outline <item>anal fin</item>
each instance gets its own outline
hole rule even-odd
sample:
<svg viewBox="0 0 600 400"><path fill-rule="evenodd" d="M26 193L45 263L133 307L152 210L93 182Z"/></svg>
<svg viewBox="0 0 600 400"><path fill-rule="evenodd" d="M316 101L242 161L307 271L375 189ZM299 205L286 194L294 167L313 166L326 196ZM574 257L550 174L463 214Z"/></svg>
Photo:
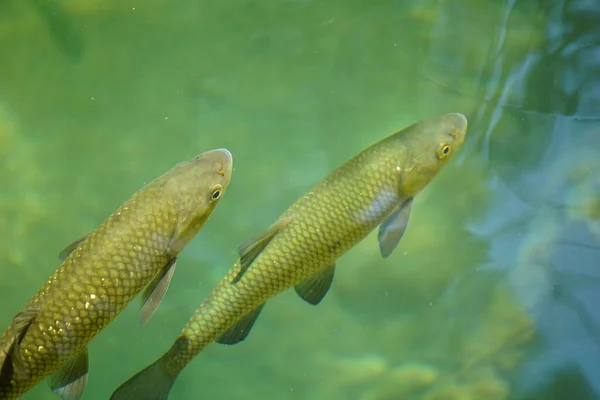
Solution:
<svg viewBox="0 0 600 400"><path fill-rule="evenodd" d="M240 342L244 340L248 335L250 331L257 319L264 306L264 302L263 304L259 306L247 314L220 336L216 341L217 343L224 344L232 345Z"/></svg>
<svg viewBox="0 0 600 400"><path fill-rule="evenodd" d="M310 304L315 305L319 304L323 298L324 298L331 286L335 270L335 263L325 270L302 281L295 286L295 289L298 295L304 300Z"/></svg>
<svg viewBox="0 0 600 400"><path fill-rule="evenodd" d="M74 355L67 361L52 375L48 379L48 383L52 391L64 400L78 400L81 396L85 388L88 378L88 352L87 346Z"/></svg>
<svg viewBox="0 0 600 400"><path fill-rule="evenodd" d="M151 317L158 307L167 291L174 273L176 264L176 258L173 258L162 268L148 285L147 285L142 294L141 300L140 321L140 325L145 325Z"/></svg>

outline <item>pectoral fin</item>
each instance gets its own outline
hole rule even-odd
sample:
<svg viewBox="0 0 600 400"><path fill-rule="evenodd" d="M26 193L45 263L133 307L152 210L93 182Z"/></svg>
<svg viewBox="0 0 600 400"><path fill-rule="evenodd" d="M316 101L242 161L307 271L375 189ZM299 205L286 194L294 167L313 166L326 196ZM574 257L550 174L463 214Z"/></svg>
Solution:
<svg viewBox="0 0 600 400"><path fill-rule="evenodd" d="M288 225L291 220L291 216L277 222L269 227L264 232L248 241L239 248L240 262L240 269L237 275L233 279L231 283L234 284L238 282L258 255L262 252L271 241L284 227Z"/></svg>
<svg viewBox="0 0 600 400"><path fill-rule="evenodd" d="M412 199L409 199L401 205L380 225L378 236L380 251L383 258L387 258L394 251L402 237L406 229L409 220L412 204Z"/></svg>
<svg viewBox="0 0 600 400"><path fill-rule="evenodd" d="M335 268L335 264L329 267L324 271L302 281L294 287L298 295L304 300L310 304L315 305L319 304L323 298L324 298L331 286L334 275Z"/></svg>
<svg viewBox="0 0 600 400"><path fill-rule="evenodd" d="M86 345L80 352L75 354L67 361L52 375L48 378L48 384L53 392L57 394L63 400L78 400L81 396L85 388L88 378L88 351Z"/></svg>
<svg viewBox="0 0 600 400"><path fill-rule="evenodd" d="M78 239L75 240L65 247L59 254L59 260L64 261L80 244L91 234L87 234L82 237Z"/></svg>
<svg viewBox="0 0 600 400"><path fill-rule="evenodd" d="M264 306L264 303L247 314L218 338L216 342L223 344L233 345L242 341L247 337L250 331L257 319Z"/></svg>
<svg viewBox="0 0 600 400"><path fill-rule="evenodd" d="M173 258L166 264L146 287L142 294L141 300L140 323L142 326L146 324L156 310L168 289L173 275L175 271L176 262L176 258Z"/></svg>

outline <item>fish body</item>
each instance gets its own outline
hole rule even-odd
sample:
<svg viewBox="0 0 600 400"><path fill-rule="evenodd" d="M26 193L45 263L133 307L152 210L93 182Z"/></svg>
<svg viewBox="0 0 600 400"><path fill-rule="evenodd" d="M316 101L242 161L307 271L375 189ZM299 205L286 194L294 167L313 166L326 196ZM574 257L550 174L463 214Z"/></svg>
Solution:
<svg viewBox="0 0 600 400"><path fill-rule="evenodd" d="M103 330L144 287L141 323L145 322L156 308L167 288L174 269L176 257L204 224L228 186L232 171L232 156L225 148L203 153L194 158L179 164L138 191L94 231L71 244L61 255L64 260L56 271L35 294L0 337L0 400L14 399L23 394L49 375L54 374L49 381L51 388L65 400L79 399L87 380L87 345L99 332Z"/></svg>
<svg viewBox="0 0 600 400"><path fill-rule="evenodd" d="M233 344L245 339L267 299L293 286L303 299L312 304L318 304L327 292L332 282L336 260L364 238L379 225L379 242L382 255L387 258L401 239L407 224L413 199L435 176L462 144L466 135L467 121L463 114L447 114L437 118L416 123L384 139L365 150L333 172L297 201L267 230L240 248L240 258L191 318L171 348L162 357L119 387L112 395L111 400L163 400L168 398L168 394L179 372L203 349L211 342Z"/></svg>

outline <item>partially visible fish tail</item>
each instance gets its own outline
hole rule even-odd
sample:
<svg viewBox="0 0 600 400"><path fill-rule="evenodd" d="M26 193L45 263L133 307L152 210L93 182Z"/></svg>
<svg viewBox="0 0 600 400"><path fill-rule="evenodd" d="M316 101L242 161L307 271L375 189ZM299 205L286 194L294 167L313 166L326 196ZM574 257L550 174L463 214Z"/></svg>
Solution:
<svg viewBox="0 0 600 400"><path fill-rule="evenodd" d="M111 396L109 400L167 400L171 389L176 379L177 375L174 376L166 370L167 360L165 355L155 362L135 375L116 389Z"/></svg>

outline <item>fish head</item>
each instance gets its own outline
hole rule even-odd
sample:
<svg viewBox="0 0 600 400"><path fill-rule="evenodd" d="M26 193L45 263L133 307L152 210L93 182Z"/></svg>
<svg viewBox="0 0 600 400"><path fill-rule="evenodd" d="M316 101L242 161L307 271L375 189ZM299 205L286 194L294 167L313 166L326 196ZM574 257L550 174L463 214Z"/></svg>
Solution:
<svg viewBox="0 0 600 400"><path fill-rule="evenodd" d="M404 131L398 132L403 134L403 146L406 165L397 167L400 173L400 193L411 198L419 192L427 185L462 146L467 132L467 120L465 116L459 113L450 113L432 119L421 121L410 126Z"/></svg>
<svg viewBox="0 0 600 400"><path fill-rule="evenodd" d="M172 201L179 205L176 217L175 231L171 240L170 250L175 253L180 252L204 224L223 196L230 182L233 169L233 159L231 153L226 149L215 149L200 154L192 159L176 165L171 171L171 177L163 187L163 192L168 194Z"/></svg>

